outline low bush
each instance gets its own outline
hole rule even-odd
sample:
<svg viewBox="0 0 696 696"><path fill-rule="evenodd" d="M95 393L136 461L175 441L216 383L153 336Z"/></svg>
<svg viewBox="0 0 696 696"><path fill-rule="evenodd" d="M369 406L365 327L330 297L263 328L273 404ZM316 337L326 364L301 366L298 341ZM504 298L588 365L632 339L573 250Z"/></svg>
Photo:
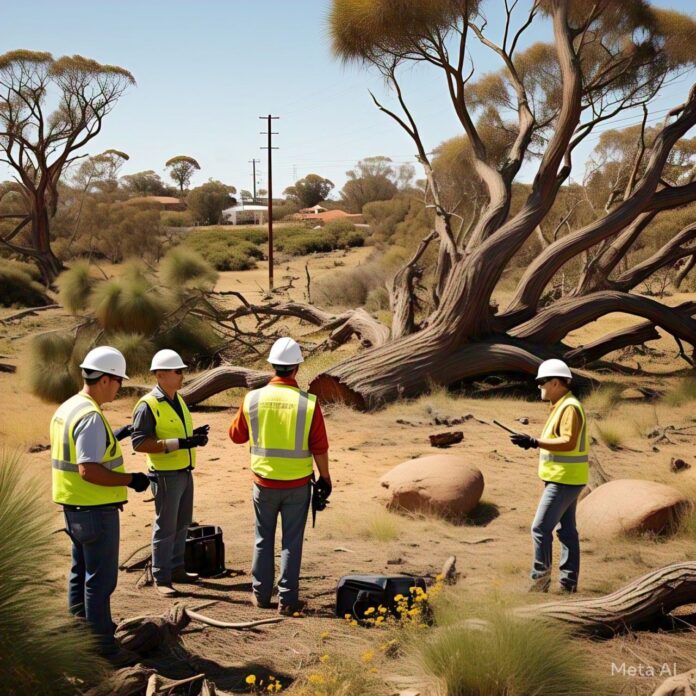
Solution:
<svg viewBox="0 0 696 696"><path fill-rule="evenodd" d="M94 282L91 276L90 266L87 261L81 260L73 263L71 267L60 275L56 281L59 289L59 294L60 302L70 313L75 314L83 311L87 308L90 294L93 288Z"/></svg>
<svg viewBox="0 0 696 696"><path fill-rule="evenodd" d="M51 301L47 296L43 286L35 280L29 265L9 260L0 259L0 286L3 290L0 294L0 305L8 307L33 307L47 304Z"/></svg>
<svg viewBox="0 0 696 696"><path fill-rule="evenodd" d="M0 451L0 641L2 692L10 695L37 694L74 694L100 678L109 666L95 654L93 637L66 612L64 595L47 582L36 562L49 564L56 545L56 537L50 535L53 513L45 504L41 486L26 478L26 465L15 455Z"/></svg>
<svg viewBox="0 0 696 696"><path fill-rule="evenodd" d="M468 612L444 594L435 605L436 622L442 626L424 635L421 631L415 636L414 647L426 671L443 682L447 696L546 696L589 696L596 693L615 694L617 686L599 678L586 650L559 624L517 618L503 607L478 602ZM486 622L472 625L465 622L466 617L480 619Z"/></svg>
<svg viewBox="0 0 696 696"><path fill-rule="evenodd" d="M118 349L125 356L127 367L127 371L131 378L137 374L148 373L152 357L156 351L153 341L141 334L135 333L118 332L109 335L108 344Z"/></svg>
<svg viewBox="0 0 696 696"><path fill-rule="evenodd" d="M167 253L160 265L160 278L163 284L173 290L182 286L195 287L203 289L212 289L217 279L217 274L209 263L197 252L192 249L180 246L172 249Z"/></svg>
<svg viewBox="0 0 696 696"><path fill-rule="evenodd" d="M366 298L365 305L365 309L369 312L376 312L390 309L390 302L389 293L386 287L382 286L378 286L372 290L370 290Z"/></svg>
<svg viewBox="0 0 696 696"><path fill-rule="evenodd" d="M164 227L173 227L178 228L187 227L191 227L194 223L193 217L189 211L163 211L160 215L160 224Z"/></svg>
<svg viewBox="0 0 696 696"><path fill-rule="evenodd" d="M34 395L47 402L59 403L67 399L78 391L80 382L74 369L73 356L73 351L75 340L73 335L68 333L46 333L35 336L29 344L29 368L27 372L28 386Z"/></svg>
<svg viewBox="0 0 696 696"><path fill-rule="evenodd" d="M191 232L185 240L185 246L199 253L214 268L219 271L228 271L247 270L256 266L256 259L264 258L264 252L253 242L246 237L253 237L253 231L245 230L242 234L238 234L233 227L222 228L217 227L206 230Z"/></svg>

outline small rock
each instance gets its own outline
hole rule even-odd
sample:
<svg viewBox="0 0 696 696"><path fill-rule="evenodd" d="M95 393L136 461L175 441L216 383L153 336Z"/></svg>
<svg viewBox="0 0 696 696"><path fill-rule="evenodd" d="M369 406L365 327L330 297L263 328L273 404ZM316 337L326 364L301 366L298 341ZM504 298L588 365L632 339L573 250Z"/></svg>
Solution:
<svg viewBox="0 0 696 696"><path fill-rule="evenodd" d="M353 553L355 553L353 551L347 548L343 547L336 547L335 549L334 547L334 552Z"/></svg>
<svg viewBox="0 0 696 696"><path fill-rule="evenodd" d="M658 452L660 451L658 447L656 446L652 446L652 451L654 452Z"/></svg>
<svg viewBox="0 0 696 696"><path fill-rule="evenodd" d="M526 417L520 417L518 420L517 418L518 422L519 422L524 425L528 425L529 423L529 419Z"/></svg>
<svg viewBox="0 0 696 696"><path fill-rule="evenodd" d="M682 459L672 457L670 465L670 469L673 473L677 473L681 471L690 469L692 466Z"/></svg>
<svg viewBox="0 0 696 696"><path fill-rule="evenodd" d="M401 557L397 557L397 558L387 560L387 565L400 565L404 562L403 561Z"/></svg>
<svg viewBox="0 0 696 696"><path fill-rule="evenodd" d="M453 444L456 444L462 441L464 436L462 431L453 431L444 433L428 435L432 447L436 447L443 448L448 447Z"/></svg>
<svg viewBox="0 0 696 696"><path fill-rule="evenodd" d="M51 446L48 444L37 444L29 447L28 450L29 453L37 453L46 451L51 449Z"/></svg>

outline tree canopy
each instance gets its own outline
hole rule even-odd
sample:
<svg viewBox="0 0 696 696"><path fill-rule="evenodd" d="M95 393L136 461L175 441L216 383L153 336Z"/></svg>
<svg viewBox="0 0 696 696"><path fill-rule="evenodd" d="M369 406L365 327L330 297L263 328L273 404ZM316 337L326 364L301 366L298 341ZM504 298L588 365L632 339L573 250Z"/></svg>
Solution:
<svg viewBox="0 0 696 696"><path fill-rule="evenodd" d="M295 184L286 188L283 193L289 199L298 203L303 207L309 208L319 203L327 198L334 186L333 182L316 174L309 174L295 182Z"/></svg>
<svg viewBox="0 0 696 696"><path fill-rule="evenodd" d="M170 171L170 176L178 185L181 193L189 187L191 179L194 173L201 168L198 162L192 157L184 155L179 155L168 160L165 165Z"/></svg>

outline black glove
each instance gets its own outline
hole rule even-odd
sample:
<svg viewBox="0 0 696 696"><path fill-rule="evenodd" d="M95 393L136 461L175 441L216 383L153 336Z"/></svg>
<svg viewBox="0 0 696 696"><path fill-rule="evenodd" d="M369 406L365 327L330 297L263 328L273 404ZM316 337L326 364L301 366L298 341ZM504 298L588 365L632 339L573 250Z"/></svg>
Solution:
<svg viewBox="0 0 696 696"><path fill-rule="evenodd" d="M142 492L146 490L150 485L149 480L146 474L138 472L132 474L132 478L131 482L127 484L128 487L133 489L137 492Z"/></svg>
<svg viewBox="0 0 696 696"><path fill-rule="evenodd" d="M179 438L179 449L192 449L198 447L202 447L208 444L208 440L207 435L193 434L192 436L185 438Z"/></svg>
<svg viewBox="0 0 696 696"><path fill-rule="evenodd" d="M511 434L510 439L513 444L526 450L533 448L538 448L539 444L537 439L529 435L520 433L516 433L512 435Z"/></svg>
<svg viewBox="0 0 696 696"><path fill-rule="evenodd" d="M210 426L206 424L193 429L193 435L202 435L207 437L209 432Z"/></svg>
<svg viewBox="0 0 696 696"><path fill-rule="evenodd" d="M129 424L118 428L113 431L115 438L119 441L131 436L133 432L133 424Z"/></svg>
<svg viewBox="0 0 696 696"><path fill-rule="evenodd" d="M320 476L314 485L315 489L315 493L318 497L324 501L327 501L331 494L332 490L332 485L330 481Z"/></svg>

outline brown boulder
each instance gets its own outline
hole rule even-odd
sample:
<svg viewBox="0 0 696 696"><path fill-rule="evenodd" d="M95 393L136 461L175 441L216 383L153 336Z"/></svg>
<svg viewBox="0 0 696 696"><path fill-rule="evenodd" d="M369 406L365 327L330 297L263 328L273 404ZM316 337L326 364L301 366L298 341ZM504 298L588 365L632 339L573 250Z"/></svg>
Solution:
<svg viewBox="0 0 696 696"><path fill-rule="evenodd" d="M619 479L608 482L596 488L579 503L577 511L577 524L581 535L588 538L615 536L623 534L637 534L649 532L660 534L673 531L684 514L691 507L688 498L671 486L646 480Z"/></svg>
<svg viewBox="0 0 696 696"><path fill-rule="evenodd" d="M477 506L484 489L484 481L482 473L475 467L471 466L463 456L437 454L404 461L379 479L381 486L386 489L387 505L390 509L401 509L411 511L427 511L447 517L461 517L467 515Z"/></svg>

